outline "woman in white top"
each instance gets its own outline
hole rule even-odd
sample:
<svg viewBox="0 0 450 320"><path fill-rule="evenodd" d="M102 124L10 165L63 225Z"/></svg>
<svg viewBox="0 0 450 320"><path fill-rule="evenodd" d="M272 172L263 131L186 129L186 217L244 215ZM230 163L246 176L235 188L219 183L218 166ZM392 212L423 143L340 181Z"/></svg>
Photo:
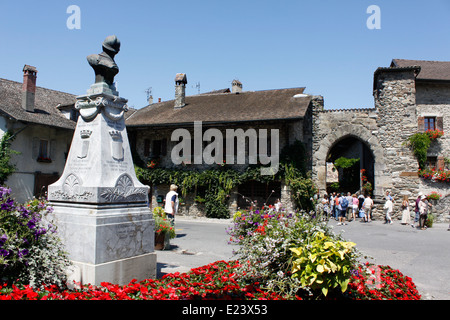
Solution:
<svg viewBox="0 0 450 320"><path fill-rule="evenodd" d="M404 225L407 225L411 223L410 218L410 212L408 196L406 195L403 196L402 209L402 222L400 222Z"/></svg>

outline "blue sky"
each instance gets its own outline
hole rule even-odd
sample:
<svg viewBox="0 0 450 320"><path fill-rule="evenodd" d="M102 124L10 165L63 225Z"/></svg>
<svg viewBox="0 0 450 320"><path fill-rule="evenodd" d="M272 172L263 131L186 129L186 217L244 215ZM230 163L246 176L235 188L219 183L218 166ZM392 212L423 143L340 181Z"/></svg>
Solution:
<svg viewBox="0 0 450 320"><path fill-rule="evenodd" d="M373 107L372 86L373 74L377 67L388 67L393 58L450 61L450 1L444 0L415 1L383 0L316 0L268 1L264 0L218 1L177 1L130 1L69 0L22 1L0 0L0 77L21 82L23 64L35 65L38 70L38 85L44 87L80 95L85 93L94 80L94 74L86 60L87 55L101 52L101 43L107 35L116 34L122 42L121 52L115 57L121 71L116 77L120 95L129 100L129 105L139 109L146 105L146 89L151 87L154 99L170 100L174 98L174 78L176 73L186 73L188 79L187 94L197 94L196 84L200 83L200 92L230 87L233 79L237 78L242 82L245 90L260 90L299 87L306 87L306 93L324 95L326 108L350 108ZM365 23L370 16L366 11L370 5L378 5L381 10L381 30L369 30ZM70 16L66 11L69 5L78 5L81 11L81 29L70 30L65 23Z"/></svg>

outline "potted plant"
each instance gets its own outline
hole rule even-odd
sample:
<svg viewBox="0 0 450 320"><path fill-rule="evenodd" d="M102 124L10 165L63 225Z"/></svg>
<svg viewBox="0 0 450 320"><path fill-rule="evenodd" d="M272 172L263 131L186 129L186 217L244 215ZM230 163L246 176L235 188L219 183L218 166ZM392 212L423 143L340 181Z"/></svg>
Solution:
<svg viewBox="0 0 450 320"><path fill-rule="evenodd" d="M427 195L427 198L430 200L438 200L443 196L437 192L433 191L431 193Z"/></svg>
<svg viewBox="0 0 450 320"><path fill-rule="evenodd" d="M163 250L170 247L170 239L172 239L176 236L174 228L170 221L166 216L164 211L162 207L156 207L153 211L153 217L155 221L155 250Z"/></svg>

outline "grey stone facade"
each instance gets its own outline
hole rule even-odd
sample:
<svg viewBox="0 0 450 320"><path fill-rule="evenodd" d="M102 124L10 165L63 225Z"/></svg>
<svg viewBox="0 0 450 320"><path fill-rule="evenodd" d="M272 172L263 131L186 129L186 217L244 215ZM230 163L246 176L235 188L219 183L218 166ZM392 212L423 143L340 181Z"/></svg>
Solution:
<svg viewBox="0 0 450 320"><path fill-rule="evenodd" d="M374 108L333 110L325 107L323 96L314 96L292 89L249 92L238 90L226 90L207 95L186 97L186 107L181 109L185 113L174 113L172 101L148 106L131 117L127 125L135 134L135 145L137 153L144 160L152 157L152 140L165 140L167 152L161 158L161 166L173 167L170 158L170 151L177 142L170 142L170 133L175 129L195 120L205 118L204 124L222 129L229 128L277 128L280 132L280 148L297 140L302 141L306 148L311 176L321 195L329 190L330 183L327 179L327 163L336 159L339 155L347 157L360 158L360 169L365 169L373 188L373 196L379 209L388 190L394 198L394 206L398 211L404 195L408 196L412 205L419 192L426 194L437 191L444 197L432 208L440 220L448 219L450 196L449 183L435 182L420 178L418 174L419 167L418 162L408 144L409 136L424 130L424 118L434 118L437 128L445 132L444 136L431 144L428 154L430 161L440 168L448 165L450 154L450 138L447 133L450 129L450 64L441 62L393 60L391 67L379 68L374 72L373 88ZM294 103L300 103L297 110L301 110L301 115L295 119L289 119L283 115ZM259 121L244 122L247 110L255 110L252 116L268 112L268 117L255 116ZM286 186L282 184L281 193L282 202L289 202L290 192ZM269 94L262 99L255 99L269 93L280 96L269 101ZM177 117L183 117L184 122L170 123ZM362 193L361 184L359 189L344 191Z"/></svg>
<svg viewBox="0 0 450 320"><path fill-rule="evenodd" d="M326 162L333 147L341 140L350 137L360 141L368 147L373 156L374 185L373 194L379 209L385 194L388 190L394 198L395 210L399 210L403 195L407 195L412 203L419 192L428 194L432 191L438 191L444 197L432 208L440 220L448 220L450 191L448 183L437 182L421 179L418 175L419 166L416 158L407 143L410 136L418 132L424 131L422 122L418 120L422 117L433 117L437 119L443 119L443 132L448 132L450 121L450 87L448 83L438 82L418 81L418 75L422 69L418 66L402 67L378 68L374 75L374 109L325 110L323 102L320 98L314 99L312 120L313 124L312 163L312 176L322 195L327 189L327 181ZM443 159L448 158L450 145L448 135L444 134L442 138L432 143L427 156L437 158L437 165L440 166L444 163Z"/></svg>

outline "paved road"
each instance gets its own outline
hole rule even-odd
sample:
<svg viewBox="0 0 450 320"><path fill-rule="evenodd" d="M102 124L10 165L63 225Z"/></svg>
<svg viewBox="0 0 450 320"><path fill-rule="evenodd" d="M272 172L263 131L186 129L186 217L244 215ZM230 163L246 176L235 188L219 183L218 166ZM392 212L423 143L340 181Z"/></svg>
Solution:
<svg viewBox="0 0 450 320"><path fill-rule="evenodd" d="M398 269L404 274L411 277L422 295L423 299L450 300L450 231L447 231L449 224L436 224L426 230L420 230L407 225L402 225L398 220L388 226L381 221L374 221L370 223L361 223L358 219L343 226L339 226L333 221L329 222L334 228L335 232L341 232L344 238L356 243L357 249L362 253L372 257L368 261Z"/></svg>
<svg viewBox="0 0 450 320"><path fill-rule="evenodd" d="M339 227L335 221L328 222L336 233L341 233L345 239L355 242L359 251L371 257L368 261L382 265L388 265L411 277L417 286L424 299L450 300L450 231L447 231L448 224L436 224L431 228L423 231L407 226L402 225L396 221L391 225L386 225L381 221L374 221L370 223L362 223L358 220ZM225 231L231 222L227 220L203 219L196 219L185 217L178 217L176 221L177 238L171 240L171 250L157 251L158 271L158 278L166 273L177 272L187 272L192 268L202 266L218 260L229 260L234 258L232 245L227 244L228 236Z"/></svg>
<svg viewBox="0 0 450 320"><path fill-rule="evenodd" d="M167 273L178 272L186 272L193 268L202 266L220 260L231 260L233 257L233 246L228 244L229 237L226 232L226 228L232 225L229 220L209 219L202 219L204 218L195 219L187 217L176 217L175 227L177 235L176 238L170 241L171 246L170 250L157 251L157 276L159 277Z"/></svg>

